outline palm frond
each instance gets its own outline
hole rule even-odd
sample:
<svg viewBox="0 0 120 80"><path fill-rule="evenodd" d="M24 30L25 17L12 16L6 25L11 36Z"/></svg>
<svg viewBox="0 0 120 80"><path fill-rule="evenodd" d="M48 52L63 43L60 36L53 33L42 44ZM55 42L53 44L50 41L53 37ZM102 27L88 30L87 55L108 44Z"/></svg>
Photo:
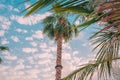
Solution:
<svg viewBox="0 0 120 80"><path fill-rule="evenodd" d="M29 7L23 11L29 10L28 11L25 16L29 16L29 15L38 11L50 5L55 1L53 0L39 0L37 1Z"/></svg>
<svg viewBox="0 0 120 80"><path fill-rule="evenodd" d="M86 15L90 14L93 10L94 9L90 10L85 6L88 5L89 1L85 1L85 0L82 1L78 0L80 1L76 0L72 0L74 1L70 1L57 3L53 6L52 10L55 10L56 12L56 10L60 12L71 12L83 15L83 14Z"/></svg>
<svg viewBox="0 0 120 80"><path fill-rule="evenodd" d="M98 17L96 17L91 19L87 21L86 21L81 24L71 28L71 30L73 30L79 28L84 29L88 27L90 25L98 21L97 18Z"/></svg>
<svg viewBox="0 0 120 80"><path fill-rule="evenodd" d="M0 46L0 51L10 50L9 49L8 47Z"/></svg>
<svg viewBox="0 0 120 80"><path fill-rule="evenodd" d="M89 64L84 65L67 76L68 77L63 78L63 80L84 80L91 79L93 75L97 72L98 72L99 76L98 78L100 79L101 77L106 78L106 76L111 76L112 62L113 64L114 60L116 60L120 59L119 55L118 57L120 42L119 38L120 32L118 31L119 32L114 32L104 31L92 36L93 37L89 38L93 40L93 44L99 44L97 45L96 45L95 49L98 49L98 52L95 58L94 64L93 62L91 63L87 63Z"/></svg>
<svg viewBox="0 0 120 80"><path fill-rule="evenodd" d="M94 74L97 73L98 75L99 80L101 77L101 73L105 72L107 69L108 71L107 66L107 65L109 61L110 60L106 58L105 60L97 62L96 61L92 61L86 64L79 66L81 67L77 69L70 74L66 77L61 80L87 80L87 79L91 80ZM120 57L114 57L116 58L111 58L111 60L115 61L120 59ZM104 73L106 74L102 74L104 75L103 78L107 78L104 76L108 73Z"/></svg>

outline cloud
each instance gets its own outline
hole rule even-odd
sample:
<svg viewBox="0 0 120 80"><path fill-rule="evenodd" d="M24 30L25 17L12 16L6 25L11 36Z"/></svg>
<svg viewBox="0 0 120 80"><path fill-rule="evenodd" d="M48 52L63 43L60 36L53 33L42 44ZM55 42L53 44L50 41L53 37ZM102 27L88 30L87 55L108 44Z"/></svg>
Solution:
<svg viewBox="0 0 120 80"><path fill-rule="evenodd" d="M6 5L0 4L0 8L4 8L5 6Z"/></svg>
<svg viewBox="0 0 120 80"><path fill-rule="evenodd" d="M21 63L19 64L13 68L16 70L20 70L25 68L24 64Z"/></svg>
<svg viewBox="0 0 120 80"><path fill-rule="evenodd" d="M28 31L24 29L17 28L15 31L19 33L27 33Z"/></svg>
<svg viewBox="0 0 120 80"><path fill-rule="evenodd" d="M26 17L14 15L11 16L11 20L16 20L19 24L28 25L33 25L38 23L44 19L52 14L53 13L47 12L43 14L37 14L31 15L28 17Z"/></svg>
<svg viewBox="0 0 120 80"><path fill-rule="evenodd" d="M79 55L79 52L78 51L74 51L73 54L73 56L75 56Z"/></svg>
<svg viewBox="0 0 120 80"><path fill-rule="evenodd" d="M20 12L19 9L15 8L14 7L13 11L18 12Z"/></svg>
<svg viewBox="0 0 120 80"><path fill-rule="evenodd" d="M34 40L33 39L33 37L26 37L25 40L30 41Z"/></svg>
<svg viewBox="0 0 120 80"><path fill-rule="evenodd" d="M20 41L18 37L16 36L11 36L11 39L15 42L19 42Z"/></svg>
<svg viewBox="0 0 120 80"><path fill-rule="evenodd" d="M5 32L4 30L0 30L0 37L4 36Z"/></svg>
<svg viewBox="0 0 120 80"><path fill-rule="evenodd" d="M28 62L31 64L35 64L35 62L33 58L33 56L32 58L31 56L27 58Z"/></svg>
<svg viewBox="0 0 120 80"><path fill-rule="evenodd" d="M31 45L35 47L37 46L37 43L35 42L30 42Z"/></svg>
<svg viewBox="0 0 120 80"><path fill-rule="evenodd" d="M0 72L5 70L10 68L8 66L0 65Z"/></svg>
<svg viewBox="0 0 120 80"><path fill-rule="evenodd" d="M85 36L83 32L80 32L77 37L74 37L73 40L82 40L84 37Z"/></svg>
<svg viewBox="0 0 120 80"><path fill-rule="evenodd" d="M79 25L80 23L79 19L78 21L77 19L75 22L75 25Z"/></svg>
<svg viewBox="0 0 120 80"><path fill-rule="evenodd" d="M54 57L53 54L47 53L43 53L41 54L35 54L34 57L36 58L43 59L47 58L45 59L52 59Z"/></svg>
<svg viewBox="0 0 120 80"><path fill-rule="evenodd" d="M3 16L0 16L0 27L1 25L0 29L1 28L4 30L8 30L11 24L11 22L9 21L10 20Z"/></svg>
<svg viewBox="0 0 120 80"><path fill-rule="evenodd" d="M5 59L10 60L16 60L17 58L17 56L14 56L9 55L5 56Z"/></svg>
<svg viewBox="0 0 120 80"><path fill-rule="evenodd" d="M32 35L33 38L42 39L43 38L43 34L41 30L39 30L35 32L36 33Z"/></svg>
<svg viewBox="0 0 120 80"><path fill-rule="evenodd" d="M36 48L23 48L22 51L26 53L34 53L38 51Z"/></svg>
<svg viewBox="0 0 120 80"><path fill-rule="evenodd" d="M51 62L51 60L47 59L46 60L42 60L41 62L41 59L38 63L39 65L50 64Z"/></svg>
<svg viewBox="0 0 120 80"><path fill-rule="evenodd" d="M44 49L47 48L47 44L45 43L41 43L40 46L40 48Z"/></svg>
<svg viewBox="0 0 120 80"><path fill-rule="evenodd" d="M9 44L9 41L5 38L3 39L2 39L1 43L2 45Z"/></svg>

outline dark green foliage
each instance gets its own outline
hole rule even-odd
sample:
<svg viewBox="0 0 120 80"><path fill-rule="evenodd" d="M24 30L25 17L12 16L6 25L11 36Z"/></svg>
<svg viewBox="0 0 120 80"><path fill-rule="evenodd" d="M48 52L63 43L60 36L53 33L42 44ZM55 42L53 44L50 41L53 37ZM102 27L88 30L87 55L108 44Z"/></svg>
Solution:
<svg viewBox="0 0 120 80"><path fill-rule="evenodd" d="M8 47L0 46L0 51L10 50L9 49Z"/></svg>
<svg viewBox="0 0 120 80"><path fill-rule="evenodd" d="M57 36L60 35L62 35L64 40L67 42L67 41L73 37L73 35L77 35L78 33L77 29L71 30L72 27L74 27L74 25L71 25L71 24L67 19L66 17L62 17L63 13L62 15L60 14L56 15L58 14L54 15L52 15L48 17L43 20L43 28L44 26L43 31L44 35L45 34L51 39L57 40ZM62 25L60 22L62 18L64 20Z"/></svg>

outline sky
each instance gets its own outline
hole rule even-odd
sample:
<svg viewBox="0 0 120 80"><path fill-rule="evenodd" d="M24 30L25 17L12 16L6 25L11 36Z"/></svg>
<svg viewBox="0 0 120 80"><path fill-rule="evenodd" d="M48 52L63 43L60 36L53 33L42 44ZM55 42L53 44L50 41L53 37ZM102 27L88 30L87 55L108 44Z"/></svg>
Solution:
<svg viewBox="0 0 120 80"><path fill-rule="evenodd" d="M56 43L48 38L47 36L42 33L42 29L43 27L41 23L43 19L47 18L46 17L51 15L52 13L46 10L46 9L29 16L30 17L24 17L24 13L22 13L23 10L28 7L31 3L29 2L20 4L20 0L0 0L0 45L6 46L9 47L10 51L0 52L0 57L1 57L3 61L0 65L0 80L54 80L55 76L55 71L56 51ZM89 61L90 60L95 56L94 52L92 52L93 44L92 46L90 41L88 41L91 31L88 30L90 29L86 29L86 30L81 32L78 36L79 37L74 38L67 43L63 43L63 54L62 65L63 63L62 77L64 77L74 70L78 68L78 66ZM97 26L95 25L90 25L93 26Z"/></svg>

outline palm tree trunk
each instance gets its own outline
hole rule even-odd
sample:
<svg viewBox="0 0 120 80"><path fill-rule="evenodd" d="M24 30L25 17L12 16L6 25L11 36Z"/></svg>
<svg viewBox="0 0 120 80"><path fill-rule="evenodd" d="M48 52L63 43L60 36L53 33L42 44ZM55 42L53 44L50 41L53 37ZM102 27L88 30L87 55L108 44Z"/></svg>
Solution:
<svg viewBox="0 0 120 80"><path fill-rule="evenodd" d="M56 76L55 74L56 78L55 80L60 80L61 79L62 67L61 61L62 57L62 35L60 35L57 39L57 56L55 70L56 68Z"/></svg>

